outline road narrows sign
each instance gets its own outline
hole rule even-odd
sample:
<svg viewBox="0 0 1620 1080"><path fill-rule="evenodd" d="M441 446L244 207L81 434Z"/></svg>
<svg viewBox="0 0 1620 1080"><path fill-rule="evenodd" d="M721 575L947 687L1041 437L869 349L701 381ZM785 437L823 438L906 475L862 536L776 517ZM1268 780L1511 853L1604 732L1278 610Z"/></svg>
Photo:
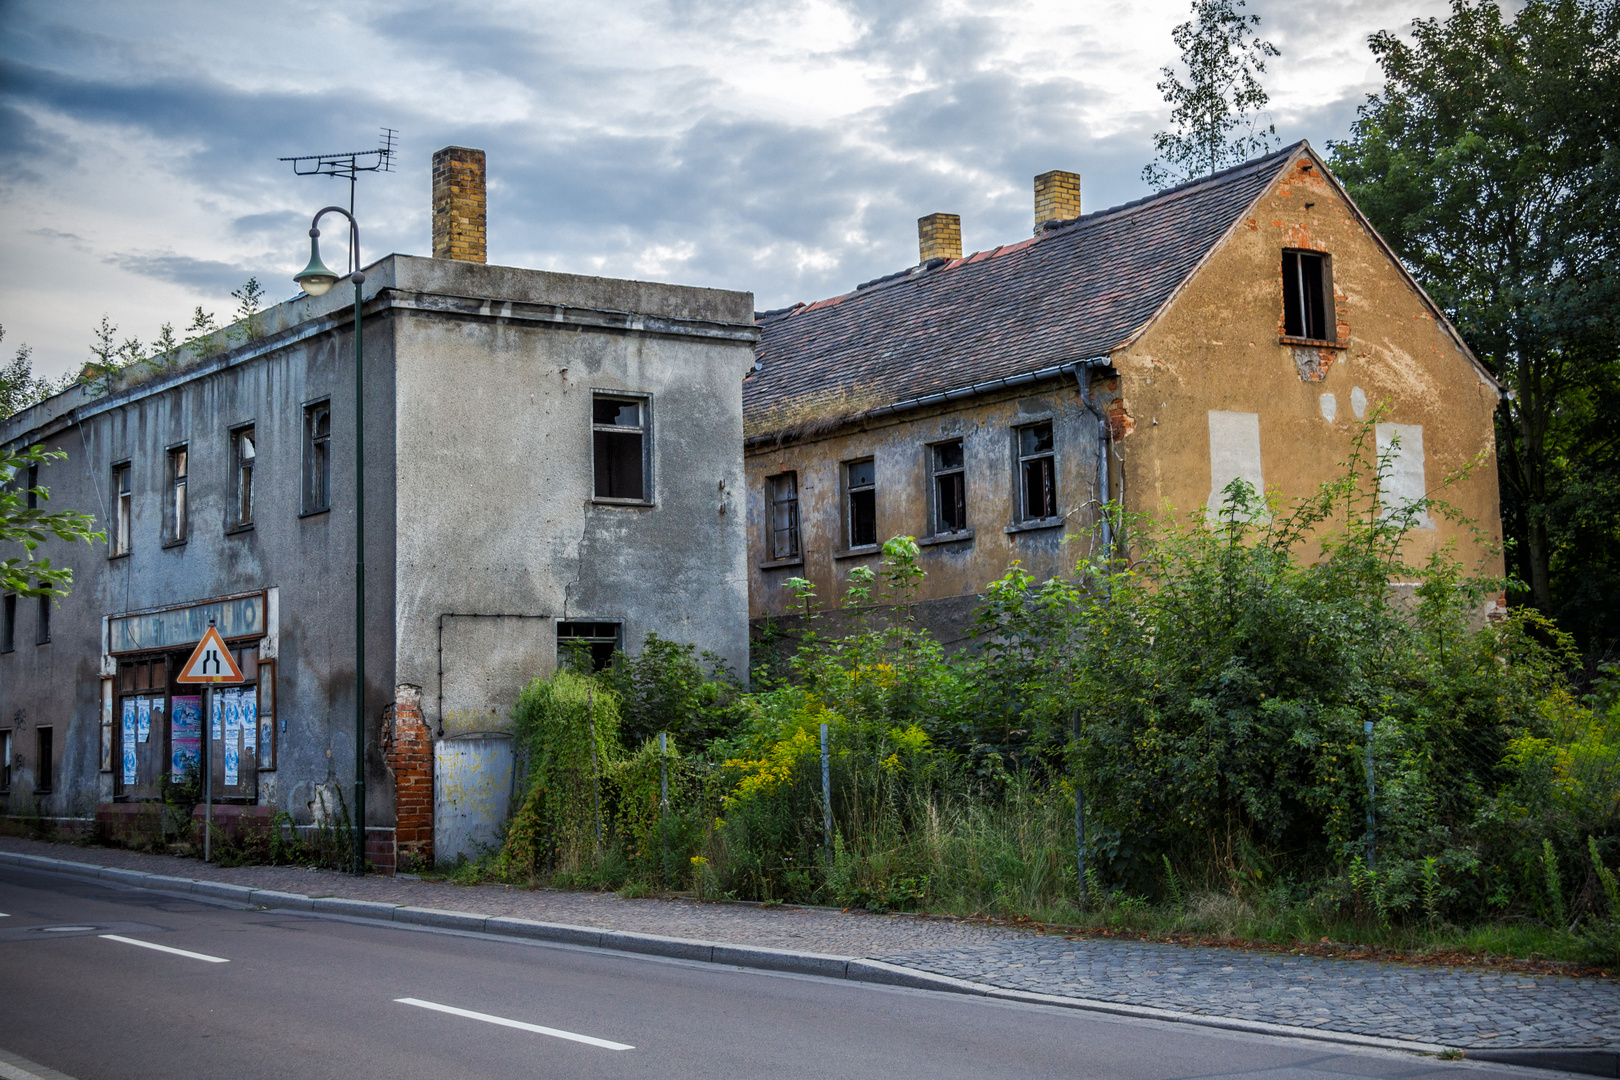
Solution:
<svg viewBox="0 0 1620 1080"><path fill-rule="evenodd" d="M226 646L215 627L211 625L175 679L179 683L227 684L245 682L244 677L231 652Z"/></svg>

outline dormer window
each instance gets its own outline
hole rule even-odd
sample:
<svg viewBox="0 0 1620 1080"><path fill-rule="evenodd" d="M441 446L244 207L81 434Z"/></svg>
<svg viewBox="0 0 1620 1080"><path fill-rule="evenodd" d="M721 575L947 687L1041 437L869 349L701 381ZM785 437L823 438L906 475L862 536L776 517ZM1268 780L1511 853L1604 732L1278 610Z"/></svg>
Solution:
<svg viewBox="0 0 1620 1080"><path fill-rule="evenodd" d="M1336 340L1333 319L1331 271L1330 257L1321 253L1301 251L1284 251L1282 268L1284 311L1284 337L1306 340L1330 342Z"/></svg>

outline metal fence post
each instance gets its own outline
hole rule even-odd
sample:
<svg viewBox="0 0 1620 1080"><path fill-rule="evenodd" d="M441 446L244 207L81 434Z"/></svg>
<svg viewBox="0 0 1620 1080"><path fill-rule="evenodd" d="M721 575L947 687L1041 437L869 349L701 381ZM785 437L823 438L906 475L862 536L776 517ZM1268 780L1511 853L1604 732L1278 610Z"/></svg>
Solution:
<svg viewBox="0 0 1620 1080"><path fill-rule="evenodd" d="M1373 743L1374 723L1369 719L1364 721L1364 732L1366 739L1367 807L1366 860L1368 870L1373 871L1375 862L1376 843L1375 790L1374 759Z"/></svg>
<svg viewBox="0 0 1620 1080"><path fill-rule="evenodd" d="M668 861L666 819L668 803L667 752L667 733L659 732L660 775L659 825L661 848L661 856L660 877L666 872Z"/></svg>
<svg viewBox="0 0 1620 1080"><path fill-rule="evenodd" d="M832 825L832 815L830 799L830 778L828 724L823 722L820 726L821 771L823 803L824 857L827 869L831 871L833 862Z"/></svg>

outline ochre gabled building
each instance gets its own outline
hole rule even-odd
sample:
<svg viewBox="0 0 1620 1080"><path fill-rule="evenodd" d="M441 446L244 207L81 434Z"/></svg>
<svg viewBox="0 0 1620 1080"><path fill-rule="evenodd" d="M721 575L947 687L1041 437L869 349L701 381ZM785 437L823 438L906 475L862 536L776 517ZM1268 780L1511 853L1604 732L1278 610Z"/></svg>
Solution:
<svg viewBox="0 0 1620 1080"><path fill-rule="evenodd" d="M920 220L920 264L829 300L761 314L757 366L744 385L751 616L789 614L788 577L809 577L824 607L840 603L851 566L876 562L880 543L893 535L914 535L922 546L924 619L949 639L960 635L983 588L1017 559L1040 578L1069 572L1094 542L1097 508L1112 498L1131 511L1205 513L1235 476L1287 497L1305 495L1338 473L1363 422L1377 413L1376 443L1398 448L1386 486L1390 500L1420 496L1472 461L1480 463L1444 497L1476 521L1484 536L1437 517L1413 533L1410 555L1418 559L1453 539L1469 564L1501 572L1493 417L1502 390L1306 142L1124 206L1080 216L1078 176L1059 172L1036 177L1034 236L963 258L958 220L940 213Z"/></svg>

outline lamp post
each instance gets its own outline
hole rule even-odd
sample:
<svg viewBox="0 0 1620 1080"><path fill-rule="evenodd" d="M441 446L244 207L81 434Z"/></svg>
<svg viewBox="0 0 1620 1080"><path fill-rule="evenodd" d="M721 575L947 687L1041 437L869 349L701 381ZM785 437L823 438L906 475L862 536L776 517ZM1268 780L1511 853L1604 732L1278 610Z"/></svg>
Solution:
<svg viewBox="0 0 1620 1080"><path fill-rule="evenodd" d="M362 288L364 276L360 269L358 226L351 212L339 206L328 206L315 215L310 228L311 262L293 278L311 298L325 295L340 277L323 264L318 250L319 222L326 213L336 212L348 219L350 230L350 258L354 288L355 405L355 531L356 553L355 588L355 805L353 874L363 876L365 872L365 644L366 622L364 553L364 397L362 333Z"/></svg>

